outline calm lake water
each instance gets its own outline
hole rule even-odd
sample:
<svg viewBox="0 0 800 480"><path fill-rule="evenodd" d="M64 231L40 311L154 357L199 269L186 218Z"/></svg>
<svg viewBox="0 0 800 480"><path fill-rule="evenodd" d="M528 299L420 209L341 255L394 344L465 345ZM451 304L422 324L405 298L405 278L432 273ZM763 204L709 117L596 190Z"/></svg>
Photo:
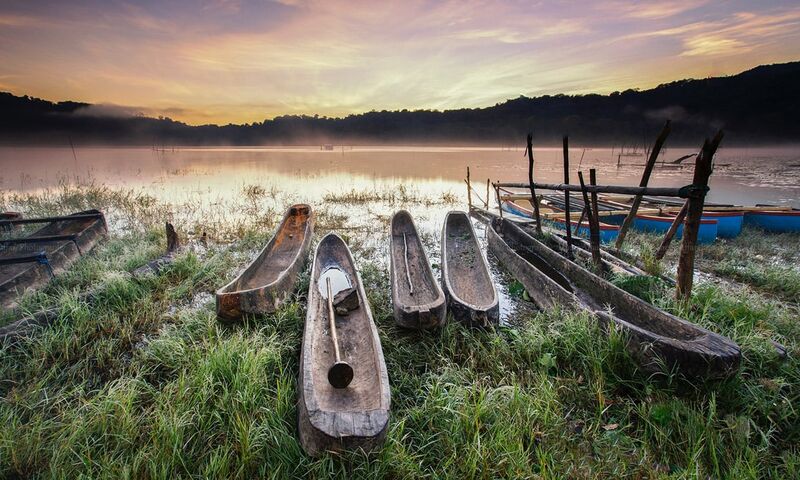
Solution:
<svg viewBox="0 0 800 480"><path fill-rule="evenodd" d="M466 166L470 166L473 181L480 183L489 178L493 181L524 181L527 176L527 161L521 149L429 147L390 147L335 147L335 151L322 151L319 147L295 148L180 148L155 151L148 148L77 148L74 156L71 148L0 148L0 188L14 192L29 192L56 187L62 181L86 181L144 191L164 200L183 200L188 197L212 199L240 194L243 186L256 184L268 189L297 192L300 199L317 202L324 194L345 192L354 189L391 189L402 183L413 186L422 193L437 195L448 190L464 198ZM711 179L710 200L729 203L782 203L800 206L800 147L774 148L721 148L716 158L717 167ZM572 180L577 183L577 170L598 169L598 183L638 185L645 157L618 157L619 150L575 148L570 151ZM556 148L535 148L537 181L562 182L562 151ZM657 168L651 180L652 186L676 186L691 183L693 159L687 159L685 168ZM660 158L666 163L694 151L687 149L668 148Z"/></svg>
<svg viewBox="0 0 800 480"><path fill-rule="evenodd" d="M484 197L486 180L516 182L527 179L527 160L522 149L429 147L338 147L333 151L322 151L319 147L291 148L180 148L155 151L148 148L76 148L74 155L71 148L4 148L0 148L0 189L6 192L33 193L58 189L62 183L92 183L144 192L172 205L172 215L180 231L192 235L189 225L217 223L263 211L282 212L289 203L302 202L325 208L326 214L344 217L340 229L356 247L356 261L362 256L388 265L388 221L394 210L403 207L402 203L382 201L365 202L356 207L325 203L324 196L353 192L389 192L403 189L408 196L434 201L426 207L415 203L412 212L437 275L440 257L439 242L444 215L451 209L466 209L465 167L469 166L475 187ZM779 203L800 206L800 148L722 149L716 158L717 166L711 180L710 200L729 203ZM597 168L599 183L638 185L645 159L642 155L619 157L618 149L571 149L571 180L577 183L577 171ZM561 148L535 148L537 181L559 183L564 179ZM513 322L517 309L530 307L529 303L512 300L508 291L509 277L499 282L500 270L490 257L490 264L501 299L501 322ZM656 168L650 183L654 186L677 186L691 183L693 159L688 159L686 168ZM265 192L255 209L242 208L242 197L249 186L261 186ZM668 149L663 156L665 163L693 152L687 149ZM111 214L108 221L112 231L127 228ZM455 204L435 203L446 193L458 200ZM484 234L477 224L479 237Z"/></svg>

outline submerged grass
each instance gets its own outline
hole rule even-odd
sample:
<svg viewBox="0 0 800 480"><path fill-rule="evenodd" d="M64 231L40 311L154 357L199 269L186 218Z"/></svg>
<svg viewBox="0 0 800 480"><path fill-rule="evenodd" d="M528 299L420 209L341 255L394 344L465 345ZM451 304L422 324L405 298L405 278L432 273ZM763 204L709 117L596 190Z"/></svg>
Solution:
<svg viewBox="0 0 800 480"><path fill-rule="evenodd" d="M332 229L341 229L351 242L380 334L392 388L392 415L385 445L377 451L307 458L297 441L297 377L308 273L303 274L295 294L275 315L247 318L242 326L226 327L215 320L211 292L224 283L260 249L282 212L262 211L257 219L235 226L238 242L201 246L194 241L164 273L138 282L123 274L159 254L164 242L158 221L144 222L145 228L118 232L41 293L24 299L27 310L54 305L62 312L58 322L17 346L0 348L0 477L215 478L289 477L406 478L487 478L510 477L563 478L655 477L694 478L796 478L800 472L800 420L797 409L800 393L799 330L796 306L777 296L734 285L700 284L689 304L674 303L671 290L646 282L617 282L666 309L738 341L744 354L740 373L723 382L697 383L668 372L654 375L641 372L625 351L623 338L613 331L606 337L590 316L557 310L521 314L512 327L475 332L453 322L436 332L408 332L393 325L387 266L369 235L383 237L386 226L363 228L338 210L324 207L318 212L317 238ZM56 200L4 199L7 206L32 201L42 214L51 212ZM244 191L245 203L259 204L270 193L251 188ZM781 360L772 341L786 345L790 356ZM92 303L79 299L88 288L98 292ZM76 198L67 211L95 200ZM128 208L114 203L114 193L109 193L109 209ZM633 249L650 239L633 235ZM234 234L218 230L220 239ZM392 199L369 200L393 204Z"/></svg>

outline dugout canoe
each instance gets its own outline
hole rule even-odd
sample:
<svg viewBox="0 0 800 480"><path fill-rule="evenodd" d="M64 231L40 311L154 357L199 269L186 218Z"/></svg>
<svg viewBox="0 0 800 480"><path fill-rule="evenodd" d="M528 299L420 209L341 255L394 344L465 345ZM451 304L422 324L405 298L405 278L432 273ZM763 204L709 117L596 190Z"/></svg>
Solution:
<svg viewBox="0 0 800 480"><path fill-rule="evenodd" d="M484 327L499 321L499 304L497 292L471 222L467 214L461 211L451 211L445 216L441 244L442 252L441 257L443 290L447 299L448 309L456 320L473 327Z"/></svg>
<svg viewBox="0 0 800 480"><path fill-rule="evenodd" d="M633 258L624 259L619 257L624 254L604 245L600 250L604 271L620 275L638 275L645 276L650 275L632 262ZM576 237L572 237L572 250L574 255L586 262L593 262L590 241ZM563 232L544 226L542 231L549 234L546 241L551 248L556 248L563 254L567 249L567 244ZM496 214L486 210L473 207L470 213L484 223L490 224L492 220L502 218ZM512 221L519 225L523 230L532 235L532 229L535 228L532 220L514 220L507 218L508 221ZM665 277L659 277L671 285L675 283L671 280Z"/></svg>
<svg viewBox="0 0 800 480"><path fill-rule="evenodd" d="M310 206L305 204L295 204L288 209L276 233L255 259L239 276L216 292L216 307L218 318L224 322L233 322L241 319L244 314L258 314L273 313L293 291L299 274L303 267L308 256L313 235L314 215Z"/></svg>
<svg viewBox="0 0 800 480"><path fill-rule="evenodd" d="M394 317L397 324L406 328L428 329L438 327L444 324L446 317L446 302L444 294L434 274L413 220L409 212L401 210L394 214L391 220L390 247L390 276Z"/></svg>
<svg viewBox="0 0 800 480"><path fill-rule="evenodd" d="M48 223L29 236L20 238L5 238L0 241L0 309L11 309L15 307L19 297L27 291L34 290L48 283L52 277L69 267L75 260L91 251L99 241L107 236L107 225L103 214L97 210L88 210L65 216L23 219L21 218L2 220L0 224L10 226L22 224Z"/></svg>
<svg viewBox="0 0 800 480"><path fill-rule="evenodd" d="M390 402L390 387L381 344L363 286L349 249L343 240L335 234L328 234L320 241L314 256L309 287L307 313L304 329L298 381L298 414L299 436L302 447L310 456L319 456L324 452L362 449L367 451L381 444L388 428ZM329 368L335 363L335 353L329 324L326 282L327 277L331 279L335 310L335 322L341 359L353 367L352 381L345 388L334 388L328 380Z"/></svg>
<svg viewBox="0 0 800 480"><path fill-rule="evenodd" d="M592 312L606 329L612 322L627 335L627 346L630 353L645 370L655 371L676 369L688 377L717 379L726 377L737 371L740 361L740 348L733 341L666 312L622 290L561 255L529 235L512 222L496 219L487 230L489 248L498 259L525 287L532 300L541 308L551 308L557 305L569 308L581 308Z"/></svg>

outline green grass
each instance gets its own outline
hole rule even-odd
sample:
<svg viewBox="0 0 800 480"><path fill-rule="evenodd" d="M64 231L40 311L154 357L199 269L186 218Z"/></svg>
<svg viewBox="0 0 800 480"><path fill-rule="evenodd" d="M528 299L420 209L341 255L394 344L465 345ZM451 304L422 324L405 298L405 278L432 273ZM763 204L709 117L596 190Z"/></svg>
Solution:
<svg viewBox="0 0 800 480"><path fill-rule="evenodd" d="M207 250L191 245L165 273L137 282L124 273L159 255L164 243L159 217L144 224L146 228L112 233L111 238L40 293L24 299L25 309L57 306L61 320L16 347L0 348L0 477L179 478L327 477L358 478L489 478L512 477L557 478L796 478L800 472L800 363L797 359L800 336L796 305L763 289L734 284L700 284L689 304L674 302L671 289L645 281L616 279L618 283L666 309L738 341L744 355L740 372L724 382L698 383L670 373L644 374L627 355L623 339L613 331L606 337L590 316L556 310L518 315L511 326L476 332L453 322L436 332L408 332L393 325L387 267L380 241L386 224L369 217L370 230L330 208L318 211L317 239L330 229L342 229L354 251L381 337L392 390L391 422L385 444L379 451L308 458L297 441L297 376L309 273L303 273L294 296L274 315L248 318L242 326L225 327L214 318L212 292L240 269L264 243L282 212L272 209L249 223L235 223L237 243L212 243ZM767 242L736 246L752 256L767 254ZM272 194L249 187L244 202L260 202ZM789 348L789 359L780 359L771 343L774 339ZM708 266L710 256L729 254L701 248L699 264ZM651 239L633 234L630 249L637 249ZM78 299L88 288L98 292L91 304ZM130 208L110 198L121 193L108 193L111 210ZM77 195L68 209L92 202ZM437 238L438 232L421 232L425 238ZM54 205L42 200L41 214ZM220 239L235 235L218 228ZM671 258L657 267L669 271Z"/></svg>

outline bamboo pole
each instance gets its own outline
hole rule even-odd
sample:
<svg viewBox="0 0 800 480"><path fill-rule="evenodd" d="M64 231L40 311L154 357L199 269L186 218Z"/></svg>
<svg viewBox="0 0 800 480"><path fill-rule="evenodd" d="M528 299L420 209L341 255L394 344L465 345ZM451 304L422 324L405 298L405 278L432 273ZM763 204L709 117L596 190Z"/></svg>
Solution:
<svg viewBox="0 0 800 480"><path fill-rule="evenodd" d="M693 184L698 187L695 192L688 200L688 204L676 279L677 281L676 298L680 300L688 300L691 296L693 282L694 264L697 240L709 178L713 169L713 157L724 135L721 129L713 139L704 143L702 154L697 157L693 180Z"/></svg>
<svg viewBox="0 0 800 480"><path fill-rule="evenodd" d="M528 186L531 196L531 203L533 207L534 215L534 219L536 222L536 230L538 234L542 234L542 229L541 220L539 212L539 206L538 199L535 192L535 188L533 179L534 169L534 159L532 147L532 133L527 134L527 144L526 146L529 163L528 174Z"/></svg>
<svg viewBox="0 0 800 480"><path fill-rule="evenodd" d="M671 129L669 120L667 120L651 151L640 182L640 187L647 187L653 169L662 147ZM624 221L620 229L616 240L615 247L620 250L628 230L635 218L639 206L642 200L642 195L638 194L634 199L629 212Z"/></svg>
<svg viewBox="0 0 800 480"><path fill-rule="evenodd" d="M470 170L468 165L467 168L467 175L466 180L467 186L468 202L468 206L470 210L472 207L472 196L470 180Z"/></svg>
<svg viewBox="0 0 800 480"><path fill-rule="evenodd" d="M639 187L616 185L599 185L595 186L587 185L586 187L589 192L612 194L636 195L641 194L646 195L687 198L693 194L693 185L688 185L681 187ZM581 185L563 184L555 184L534 182L533 186L540 189L562 191L581 192ZM509 183L502 182L495 185L505 188L529 188L529 185L525 183Z"/></svg>
<svg viewBox="0 0 800 480"><path fill-rule="evenodd" d="M670 227L666 233L660 246L655 255L656 259L661 260L665 255L669 247L671 242L677 231L680 225L684 221L688 207L688 199L680 211L679 211Z"/></svg>
<svg viewBox="0 0 800 480"><path fill-rule="evenodd" d="M572 235L570 223L570 192L565 190L564 192L565 198L564 213L565 211L565 224L567 247L567 255L570 259L573 258L572 249ZM564 183L569 185L569 164L568 141L568 136L563 136L563 154L564 176Z"/></svg>

